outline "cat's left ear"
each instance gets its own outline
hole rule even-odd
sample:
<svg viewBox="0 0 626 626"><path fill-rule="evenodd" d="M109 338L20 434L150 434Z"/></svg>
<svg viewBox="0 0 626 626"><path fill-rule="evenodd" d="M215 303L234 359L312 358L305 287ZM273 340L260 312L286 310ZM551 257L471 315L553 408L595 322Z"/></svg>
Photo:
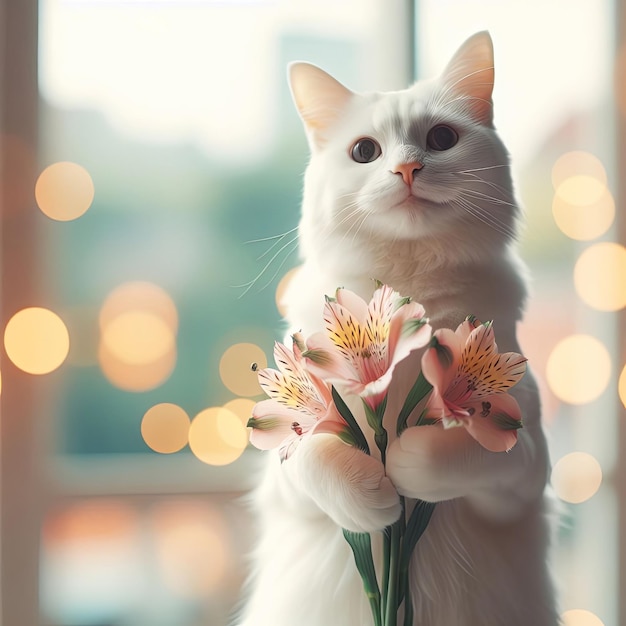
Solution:
<svg viewBox="0 0 626 626"><path fill-rule="evenodd" d="M467 97L467 104L477 121L489 126L493 126L493 114L492 95L494 83L494 63L493 46L491 38L487 31L482 31L472 36L460 47L446 67L442 76L444 85L454 93Z"/></svg>
<svg viewBox="0 0 626 626"><path fill-rule="evenodd" d="M325 132L332 123L339 117L347 103L355 94L334 78L316 66L308 63L300 62L294 62L289 65L289 82L294 101L300 116L304 123L309 137L315 145L320 146L324 143Z"/></svg>

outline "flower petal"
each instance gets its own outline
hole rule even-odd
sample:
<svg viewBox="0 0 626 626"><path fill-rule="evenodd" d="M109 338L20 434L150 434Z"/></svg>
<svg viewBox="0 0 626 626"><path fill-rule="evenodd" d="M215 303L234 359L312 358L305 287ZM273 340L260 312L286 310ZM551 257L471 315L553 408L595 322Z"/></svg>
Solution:
<svg viewBox="0 0 626 626"><path fill-rule="evenodd" d="M490 407L488 414L481 409L484 401L472 407L476 410L473 415L463 420L466 428L472 437L488 450L495 452L509 451L517 443L517 430L522 427L520 407L515 399L508 394L497 394L489 397Z"/></svg>
<svg viewBox="0 0 626 626"><path fill-rule="evenodd" d="M479 373L476 382L477 389L472 395L476 398L496 393L503 393L510 388L517 384L525 374L527 367L527 359L518 353L512 352L500 354L494 354L490 359L486 359L482 369Z"/></svg>
<svg viewBox="0 0 626 626"><path fill-rule="evenodd" d="M350 360L361 355L367 346L367 339L363 327L355 316L352 315L350 311L337 302L327 301L324 307L324 320L329 338L341 353Z"/></svg>
<svg viewBox="0 0 626 626"><path fill-rule="evenodd" d="M432 332L432 328L427 323L424 307L420 304L414 301L410 301L399 307L392 317L389 334L389 354L393 355L397 348L399 342L411 338L415 341L416 348L425 346L430 339ZM413 336L419 334L419 339ZM422 339L424 342L420 345L418 345Z"/></svg>
<svg viewBox="0 0 626 626"><path fill-rule="evenodd" d="M323 395L304 368L304 363L298 360L293 353L282 344L277 342L274 349L275 360L280 371L270 368L265 368L258 373L259 384L269 397L278 401L287 406L308 411L314 414L319 414L325 404Z"/></svg>
<svg viewBox="0 0 626 626"><path fill-rule="evenodd" d="M331 339L325 333L316 333L307 340L307 349L303 354L306 359L308 370L320 378L332 381L334 379L352 379L356 377L356 372L338 349ZM324 353L325 359L311 359L307 358L307 352Z"/></svg>
<svg viewBox="0 0 626 626"><path fill-rule="evenodd" d="M336 301L343 307L349 311L357 320L360 324L364 325L368 314L368 305L364 300L355 293L345 288L339 288L336 293Z"/></svg>
<svg viewBox="0 0 626 626"><path fill-rule="evenodd" d="M274 400L263 400L256 404L253 410L253 415L248 424L252 429L250 436L250 442L256 447L262 450L266 450L276 448L288 437L294 433L293 423L300 425L304 431L308 431L314 423L313 419L298 411L285 406Z"/></svg>
<svg viewBox="0 0 626 626"><path fill-rule="evenodd" d="M497 347L495 343L495 337L492 324L488 323L475 328L469 335L464 345L462 352L462 365L463 369L468 375L478 377L487 360L493 355L497 353Z"/></svg>
<svg viewBox="0 0 626 626"><path fill-rule="evenodd" d="M434 345L426 350L422 358L422 371L425 377L432 385L443 393L446 391L457 371L461 358L461 346L457 335L451 329L440 329L434 332L433 340Z"/></svg>
<svg viewBox="0 0 626 626"><path fill-rule="evenodd" d="M483 324L474 315L470 315L458 326L455 332L459 338L461 345L465 345L472 331L473 331Z"/></svg>

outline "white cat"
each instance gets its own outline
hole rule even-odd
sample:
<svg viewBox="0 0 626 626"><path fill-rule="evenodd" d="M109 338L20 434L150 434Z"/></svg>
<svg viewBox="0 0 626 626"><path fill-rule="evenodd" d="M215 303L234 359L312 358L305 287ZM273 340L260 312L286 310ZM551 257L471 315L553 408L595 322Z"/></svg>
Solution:
<svg viewBox="0 0 626 626"><path fill-rule="evenodd" d="M493 52L490 36L483 31L466 40L437 80L420 81L407 90L387 93L354 94L316 66L298 62L290 67L291 88L311 146L299 234L303 266L285 297L291 329L301 329L305 337L321 329L324 294L333 295L337 287L352 289L368 301L376 278L424 305L433 327L455 328L470 313L484 321L492 319L500 351L518 351L516 324L521 316L526 294L524 270L512 247L519 212L513 192L507 152L495 131L492 118ZM512 393L521 405L524 425L516 445L508 454L485 451L463 428L412 427L390 444L386 465L329 435L312 435L283 463L269 452L269 468L255 496L260 536L246 603L238 622L242 626L371 626L373 622L359 576L341 528L378 532L400 515L399 495L438 502L429 526L416 547L411 568L415 626L553 626L559 622L548 564L550 525L544 490L550 469L536 385L529 372ZM419 368L419 352L401 363L389 395L386 417L391 435L398 409Z"/></svg>

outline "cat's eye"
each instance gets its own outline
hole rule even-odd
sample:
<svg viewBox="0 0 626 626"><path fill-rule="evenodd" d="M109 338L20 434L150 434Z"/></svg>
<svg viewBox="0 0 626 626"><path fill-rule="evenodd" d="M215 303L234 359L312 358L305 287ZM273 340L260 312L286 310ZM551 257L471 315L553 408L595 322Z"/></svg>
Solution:
<svg viewBox="0 0 626 626"><path fill-rule="evenodd" d="M381 147L374 139L368 138L362 138L357 140L351 149L350 153L353 160L359 163L369 163L377 159L382 153Z"/></svg>
<svg viewBox="0 0 626 626"><path fill-rule="evenodd" d="M439 124L430 129L427 136L427 143L430 148L437 151L444 151L453 147L458 141L459 137L455 130L448 126L443 124Z"/></svg>

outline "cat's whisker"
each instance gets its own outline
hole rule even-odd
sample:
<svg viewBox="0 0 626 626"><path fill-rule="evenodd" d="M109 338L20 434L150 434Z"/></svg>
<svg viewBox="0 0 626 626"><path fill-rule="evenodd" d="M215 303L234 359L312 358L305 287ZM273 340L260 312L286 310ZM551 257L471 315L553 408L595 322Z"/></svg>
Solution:
<svg viewBox="0 0 626 626"><path fill-rule="evenodd" d="M476 174L469 172L463 173L459 172L458 174L461 174L466 177L467 182L483 184L498 192L502 195L508 195L509 191L504 187L494 182L485 180Z"/></svg>
<svg viewBox="0 0 626 626"><path fill-rule="evenodd" d="M516 204L500 198L495 197L477 190L471 189L462 189L462 193L469 195L477 199L485 200L489 203L497 205L506 206L516 209L517 205Z"/></svg>
<svg viewBox="0 0 626 626"><path fill-rule="evenodd" d="M298 230L299 226L295 226L295 227L281 234L260 238L246 241L245 244L257 243L261 242L270 241L276 239L281 239L290 234Z"/></svg>
<svg viewBox="0 0 626 626"><path fill-rule="evenodd" d="M285 259L279 267L279 271L287 258L296 250L297 246L298 237L295 236L279 248L255 277L249 282L233 286L237 289L245 289L239 296L240 299L245 296L257 283L260 279L267 271L272 264L280 255L283 251L291 247L291 248L287 253ZM269 280L270 283L278 272Z"/></svg>
<svg viewBox="0 0 626 626"><path fill-rule="evenodd" d="M297 226L285 232L280 235L273 235L270 237L263 237L259 239L251 239L250 241L246 241L246 243L260 243L266 241L271 241L276 240L264 253L257 257L256 261L259 261L267 256L275 247L280 245L287 236L291 235L298 230L298 226Z"/></svg>
<svg viewBox="0 0 626 626"><path fill-rule="evenodd" d="M474 203L468 198L464 197L460 197L452 202L486 225L508 238L513 238L515 235L515 229L511 226L498 219L494 216L486 212L481 206Z"/></svg>
<svg viewBox="0 0 626 626"><path fill-rule="evenodd" d="M292 240L293 247L286 255L280 263L275 271L266 283L261 287L259 291L262 291L268 287L274 280L277 277L292 253L297 250L297 240Z"/></svg>
<svg viewBox="0 0 626 626"><path fill-rule="evenodd" d="M341 219L336 220L332 227L324 233L326 237L329 236L336 232L340 227L344 225L356 215L361 210L359 204L353 203L343 208L338 212L337 217L341 217ZM352 226L350 226L349 231Z"/></svg>
<svg viewBox="0 0 626 626"><path fill-rule="evenodd" d="M462 170L455 172L455 174L473 173L473 172L490 170L494 169L503 168L508 168L510 167L508 163L499 164L488 166L481 167Z"/></svg>

